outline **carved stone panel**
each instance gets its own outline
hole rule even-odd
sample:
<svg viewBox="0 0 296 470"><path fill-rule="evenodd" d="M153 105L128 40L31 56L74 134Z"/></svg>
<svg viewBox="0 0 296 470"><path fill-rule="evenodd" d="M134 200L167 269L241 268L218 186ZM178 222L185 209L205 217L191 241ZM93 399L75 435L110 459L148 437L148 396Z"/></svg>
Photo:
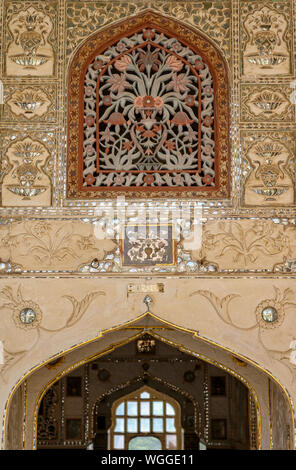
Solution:
<svg viewBox="0 0 296 470"><path fill-rule="evenodd" d="M5 12L7 24L6 39L6 76L53 76L55 61L54 41L56 34L55 4L48 5L44 2L34 6L28 2L19 2L19 5L9 5Z"/></svg>
<svg viewBox="0 0 296 470"><path fill-rule="evenodd" d="M273 133L273 135L255 133L244 136L243 150L244 154L243 166L244 192L243 201L245 205L269 205L273 206L294 204L294 185L295 163L292 137L278 133Z"/></svg>
<svg viewBox="0 0 296 470"><path fill-rule="evenodd" d="M3 177L2 192L2 206L49 206L51 203L51 182L48 173L51 157L49 152L45 145L39 141L27 137L21 140L18 140L8 147L4 162L6 164L7 174Z"/></svg>
<svg viewBox="0 0 296 470"><path fill-rule="evenodd" d="M290 50L291 46L289 32L290 20L289 15L291 12L287 3L284 11L279 11L280 7L274 8L274 3L270 6L264 3L255 3L245 2L245 6L242 10L242 31L243 35L242 39L243 49L243 74L246 76L260 76L283 75L290 73Z"/></svg>
<svg viewBox="0 0 296 470"><path fill-rule="evenodd" d="M283 122L281 121L289 122L293 121L295 113L295 107L292 103L290 98L291 92L290 86L278 85L261 85L250 84L241 86L241 120L247 122L271 122Z"/></svg>
<svg viewBox="0 0 296 470"><path fill-rule="evenodd" d="M51 122L55 121L55 111L56 91L54 85L49 85L46 87L34 87L30 85L21 85L16 86L8 84L5 87L5 91L4 98L5 106L3 107L2 120L7 121L11 121L17 118L19 121L30 122L36 121L39 122Z"/></svg>

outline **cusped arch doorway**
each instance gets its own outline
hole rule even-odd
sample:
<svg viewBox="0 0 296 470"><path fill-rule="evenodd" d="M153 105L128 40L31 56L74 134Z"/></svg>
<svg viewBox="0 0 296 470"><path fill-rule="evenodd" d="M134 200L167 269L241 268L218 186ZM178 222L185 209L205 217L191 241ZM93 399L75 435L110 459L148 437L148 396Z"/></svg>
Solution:
<svg viewBox="0 0 296 470"><path fill-rule="evenodd" d="M144 386L148 386L171 397L173 389L183 396L186 412L181 415L182 429L195 433L207 448L266 449L273 448L292 449L292 434L285 436L280 432L284 425L285 430L293 428L293 412L285 389L270 374L241 356L234 356L229 350L202 338L193 332L164 321L151 313L147 312L132 321L106 331L98 338L83 345L76 345L65 353L61 352L23 379L14 390L10 398L6 420L5 449L28 449L85 448L93 444L97 433L101 432L105 437L100 441L99 448L110 449L109 431L112 425L112 406L114 401ZM237 410L230 413L232 421L223 414L223 403L230 403ZM196 436L193 436L189 449L196 448ZM15 422L19 422L19 436L15 432ZM107 413L102 413L97 404L102 404ZM243 399L244 407L236 405ZM116 397L112 392L119 392ZM271 439L270 428L273 432Z"/></svg>

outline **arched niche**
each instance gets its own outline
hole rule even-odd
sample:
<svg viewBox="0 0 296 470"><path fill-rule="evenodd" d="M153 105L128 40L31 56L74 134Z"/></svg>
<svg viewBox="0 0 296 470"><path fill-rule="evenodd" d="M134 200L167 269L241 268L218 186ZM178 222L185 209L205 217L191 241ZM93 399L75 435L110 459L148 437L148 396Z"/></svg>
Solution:
<svg viewBox="0 0 296 470"><path fill-rule="evenodd" d="M150 11L145 11L102 29L89 37L76 51L71 61L68 72L67 198L72 199L112 198L120 196L131 198L228 198L230 173L229 160L229 148L230 104L228 68L222 54L210 39L195 29L172 18Z"/></svg>
<svg viewBox="0 0 296 470"><path fill-rule="evenodd" d="M256 416L256 429L251 430L253 434L253 448L260 449L276 448L281 449L293 449L293 435L294 421L292 405L287 392L270 373L250 362L242 356L234 358L228 350L208 341L204 341L193 331L180 328L171 323L165 322L148 311L135 320L105 332L98 340L82 345L76 345L65 353L58 353L50 363L44 365L22 379L9 397L5 421L5 434L4 445L6 449L14 448L13 444L25 449L36 449L37 441L37 422L39 406L47 390L62 378L82 365L88 363L96 358L100 358L122 346L141 337L148 332L152 337L217 367L236 378L248 388L254 415ZM10 431L17 421L19 424L20 436L12 435ZM282 424L285 428L285 434L281 433ZM277 407L279 400L281 406Z"/></svg>

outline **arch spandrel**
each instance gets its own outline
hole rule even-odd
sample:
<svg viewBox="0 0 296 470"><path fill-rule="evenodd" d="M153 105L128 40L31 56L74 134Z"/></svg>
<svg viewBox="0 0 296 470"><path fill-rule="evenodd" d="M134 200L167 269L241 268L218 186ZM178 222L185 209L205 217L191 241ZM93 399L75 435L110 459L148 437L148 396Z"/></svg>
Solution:
<svg viewBox="0 0 296 470"><path fill-rule="evenodd" d="M147 12L131 17L95 33L80 46L72 59L68 73L68 142L67 197L71 199L92 198L113 198L119 196L138 198L162 198L167 197L224 199L229 197L229 86L228 67L220 51L205 35L178 21L152 12ZM107 87L109 95L101 91ZM154 86L147 84L152 79Z"/></svg>

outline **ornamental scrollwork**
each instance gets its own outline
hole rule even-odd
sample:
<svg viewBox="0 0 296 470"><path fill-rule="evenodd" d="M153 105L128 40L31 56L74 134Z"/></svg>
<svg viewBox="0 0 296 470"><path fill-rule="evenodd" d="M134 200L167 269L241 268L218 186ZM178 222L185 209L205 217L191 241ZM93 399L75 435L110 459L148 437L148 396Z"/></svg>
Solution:
<svg viewBox="0 0 296 470"><path fill-rule="evenodd" d="M0 306L0 309L4 312L8 312L8 316L4 313L2 315L4 320L1 329L1 336L3 337L4 363L1 367L0 374L4 374L6 370L24 357L39 341L41 332L46 332L50 333L59 332L67 328L73 327L83 318L91 303L100 295L105 295L105 291L96 291L86 294L81 300L77 300L74 296L68 295L62 297L71 302L72 308L70 314L59 326L49 328L47 325L48 318L44 315L36 301L25 298L23 294L21 285L20 284L15 293L11 286L6 286L0 292L0 296L3 300ZM15 347L15 328L20 329L23 333L18 333L17 350Z"/></svg>

